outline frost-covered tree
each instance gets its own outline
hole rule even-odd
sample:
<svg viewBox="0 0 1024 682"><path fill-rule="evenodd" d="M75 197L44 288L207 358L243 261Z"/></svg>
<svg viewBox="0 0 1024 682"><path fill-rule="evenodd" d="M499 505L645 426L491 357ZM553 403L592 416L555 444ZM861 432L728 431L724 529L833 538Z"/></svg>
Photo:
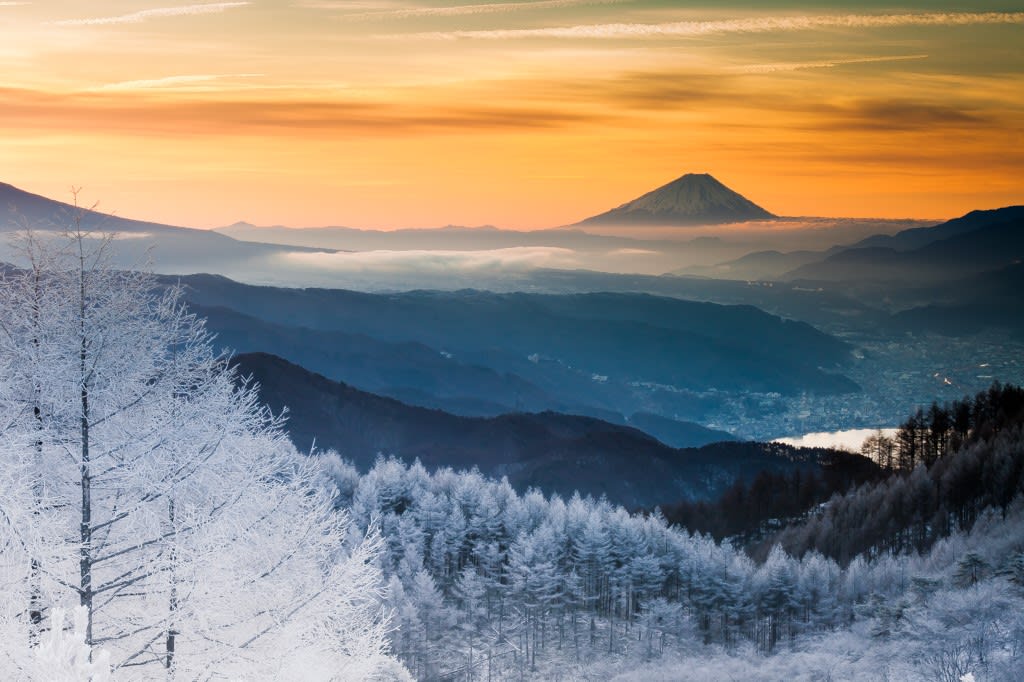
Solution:
<svg viewBox="0 0 1024 682"><path fill-rule="evenodd" d="M345 513L336 511L315 460L298 454L249 386L240 388L225 359L216 355L202 321L187 311L177 290L161 288L150 275L113 270L107 259L109 238L76 228L64 234L28 234L24 239L24 268L4 272L0 285L0 441L0 569L6 604L1 615L0 667L31 677L31 648L38 645L46 607L78 602L83 612L82 645L106 649L117 678L152 678L161 668L168 677L191 678L218 670L243 678L351 679L370 676L386 662L386 623L380 610L381 578L374 562L382 543L375 531L353 542Z"/></svg>

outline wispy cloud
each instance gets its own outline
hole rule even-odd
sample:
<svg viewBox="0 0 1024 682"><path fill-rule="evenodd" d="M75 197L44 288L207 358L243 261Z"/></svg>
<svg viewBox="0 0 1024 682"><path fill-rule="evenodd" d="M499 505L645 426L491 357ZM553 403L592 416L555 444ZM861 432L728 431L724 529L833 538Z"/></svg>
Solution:
<svg viewBox="0 0 1024 682"><path fill-rule="evenodd" d="M735 33L758 33L838 28L881 28L923 26L961 26L983 24L1024 24L1024 12L988 12L984 13L945 13L826 15L771 17L702 21L687 21L652 24L622 23L522 29L466 30L416 33L419 38L442 40L470 39L493 40L542 38L567 39L622 39L696 37ZM385 36L407 39L410 35Z"/></svg>
<svg viewBox="0 0 1024 682"><path fill-rule="evenodd" d="M400 18L465 16L563 8L594 5L615 4L626 0L536 0L528 2L512 2L488 3L442 7L415 7L354 13L345 15L345 19ZM340 9L336 4L333 8Z"/></svg>
<svg viewBox="0 0 1024 682"><path fill-rule="evenodd" d="M409 8L406 3L390 0L295 0L291 5L305 9L328 10L367 11L381 11L389 9L400 9Z"/></svg>
<svg viewBox="0 0 1024 682"><path fill-rule="evenodd" d="M607 117L606 113L587 114L552 110L548 107L503 107L419 102L407 104L361 99L304 99L299 101L253 98L235 100L216 97L161 98L143 97L129 87L106 92L60 94L0 87L0 130L22 127L26 129L66 129L70 125L82 126L96 133L114 131L127 134L174 135L221 135L279 131L329 131L334 135L377 133L382 134L436 133L502 130L556 129L576 126Z"/></svg>
<svg viewBox="0 0 1024 682"><path fill-rule="evenodd" d="M90 88L89 91L96 92L121 91L149 89L180 88L213 81L234 78L250 78L259 77L264 74L250 73L238 73L234 74L201 74L172 76L154 79L135 80L112 83Z"/></svg>
<svg viewBox="0 0 1024 682"><path fill-rule="evenodd" d="M810 69L831 68L846 65L877 63L928 59L929 55L920 54L918 55L886 56L802 62L748 65L736 67L734 70L744 73L751 73L755 74L793 71Z"/></svg>
<svg viewBox="0 0 1024 682"><path fill-rule="evenodd" d="M563 100L570 97L583 102L596 98L628 109L657 110L671 109L683 105L737 104L745 102L756 96L738 82L740 75L727 73L707 74L670 70L628 72L605 78L561 83L558 97ZM777 95L774 101L778 104L783 96Z"/></svg>
<svg viewBox="0 0 1024 682"><path fill-rule="evenodd" d="M623 248L610 251L608 255L615 256L638 256L657 255L659 252L650 249L632 248Z"/></svg>
<svg viewBox="0 0 1024 682"><path fill-rule="evenodd" d="M862 99L840 106L825 106L821 108L822 117L816 126L826 130L895 131L918 130L947 130L959 128L975 128L996 123L991 114L975 111L965 104L959 105L943 101L924 101L905 99Z"/></svg>
<svg viewBox="0 0 1024 682"><path fill-rule="evenodd" d="M12 7L30 5L30 2L21 2L5 1L0 3L0 7Z"/></svg>
<svg viewBox="0 0 1024 682"><path fill-rule="evenodd" d="M145 22L152 19L220 13L230 9L250 5L247 1L187 5L174 7L154 8L121 15L107 17L63 20L51 22L55 25L66 26L87 26L129 24L136 24Z"/></svg>

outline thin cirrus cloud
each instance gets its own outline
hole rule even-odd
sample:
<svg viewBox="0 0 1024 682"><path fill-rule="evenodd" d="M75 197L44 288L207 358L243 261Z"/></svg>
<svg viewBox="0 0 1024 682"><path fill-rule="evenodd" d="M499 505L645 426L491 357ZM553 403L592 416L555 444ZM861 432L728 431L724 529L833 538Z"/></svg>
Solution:
<svg viewBox="0 0 1024 682"><path fill-rule="evenodd" d="M981 13L953 12L946 13L818 15L673 22L653 24L621 23L521 29L465 30L416 33L419 38L443 40L470 39L495 40L544 38L565 39L622 39L696 37L736 33L759 33L837 28L889 28L923 26L961 26L985 24L1024 24L1024 12L987 12ZM408 38L408 34L384 37Z"/></svg>
<svg viewBox="0 0 1024 682"><path fill-rule="evenodd" d="M389 0L295 0L291 5L301 9L324 10L373 11L382 11L390 9L409 9L405 3Z"/></svg>
<svg viewBox="0 0 1024 682"><path fill-rule="evenodd" d="M867 64L891 62L923 60L929 58L928 54L918 54L916 55L902 55L856 58L802 62L746 65L737 67L733 70L743 73L762 74L812 69L831 68L847 65Z"/></svg>
<svg viewBox="0 0 1024 682"><path fill-rule="evenodd" d="M212 3L148 9L126 14L106 17L58 20L51 23L60 26L96 26L143 23L152 19L221 13L230 9L249 5L248 0L238 2L230 2Z"/></svg>
<svg viewBox="0 0 1024 682"><path fill-rule="evenodd" d="M133 80L106 84L88 89L92 92L102 92L159 89L172 89L193 86L220 80L238 78L256 78L264 75L256 73L236 73L234 74L196 74L172 76L154 79Z"/></svg>
<svg viewBox="0 0 1024 682"><path fill-rule="evenodd" d="M626 0L536 0L529 2L514 2L488 3L442 7L425 7L392 9L354 13L345 15L345 19L404 18L468 16L538 10L569 8L583 6L615 4ZM331 9L341 9L339 5L332 5Z"/></svg>

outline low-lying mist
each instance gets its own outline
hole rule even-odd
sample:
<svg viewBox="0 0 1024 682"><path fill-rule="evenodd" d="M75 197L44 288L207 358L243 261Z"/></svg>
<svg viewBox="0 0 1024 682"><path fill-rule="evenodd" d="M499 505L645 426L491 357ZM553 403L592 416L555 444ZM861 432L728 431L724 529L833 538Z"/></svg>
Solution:
<svg viewBox="0 0 1024 682"><path fill-rule="evenodd" d="M731 266L729 262L758 251L824 251L838 244L848 244L873 234L891 234L921 221L900 221L829 219L793 219L698 228L604 228L518 232L485 228L452 228L382 232L337 228L266 228L233 226L222 231L236 239L306 248L301 251L279 251L258 262L249 261L224 271L229 276L250 283L351 288L373 290L484 288L502 290L531 287L528 274L539 269L646 275L672 274L743 279L758 278L759 271Z"/></svg>

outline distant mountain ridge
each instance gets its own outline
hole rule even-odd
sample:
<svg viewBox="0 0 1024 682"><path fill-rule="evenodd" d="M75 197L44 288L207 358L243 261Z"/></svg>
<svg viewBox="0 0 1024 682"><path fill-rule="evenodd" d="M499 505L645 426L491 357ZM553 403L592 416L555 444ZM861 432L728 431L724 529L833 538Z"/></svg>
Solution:
<svg viewBox="0 0 1024 682"><path fill-rule="evenodd" d="M711 266L693 266L681 269L672 274L696 276L706 276L726 279L775 280L785 273L812 262L816 262L833 253L843 249L839 247L833 247L827 251L816 251L802 250L786 252L771 250L751 252L739 258Z"/></svg>
<svg viewBox="0 0 1024 682"><path fill-rule="evenodd" d="M77 218L83 230L123 234L122 238L114 240L111 246L111 255L117 267L133 268L146 267L148 262L164 273L192 273L209 269L232 273L261 262L266 263L276 256L291 252L330 252L330 249L289 246L240 241L214 231L128 219L55 200L34 194L5 183L0 183L0 234L16 232L28 228L42 232L52 232L72 228ZM0 242L0 260L18 262L17 254L3 238Z"/></svg>
<svg viewBox="0 0 1024 682"><path fill-rule="evenodd" d="M952 336L959 336L977 333L985 329L1002 329L1024 340L1024 297L1020 296L1024 288L1024 263L1019 262L998 270L985 272L979 275L940 284L934 290L934 302L902 310L894 315L889 323L897 332L926 331Z"/></svg>
<svg viewBox="0 0 1024 682"><path fill-rule="evenodd" d="M930 226L903 230L893 235L875 235L852 245L850 248L884 247L899 251L908 251L924 247L934 242L970 233L993 223L1014 220L1019 222L1024 220L1024 206L1011 206L1002 208L971 211L963 216Z"/></svg>
<svg viewBox="0 0 1024 682"><path fill-rule="evenodd" d="M917 228L901 232L891 237L870 238L853 247L841 250L819 261L802 265L782 276L786 280L850 281L900 281L917 284L946 281L952 278L965 277L1010 266L1024 258L1024 206L1013 206L997 209L974 212L931 228Z"/></svg>
<svg viewBox="0 0 1024 682"><path fill-rule="evenodd" d="M210 234L204 231L144 221L133 220L91 209L88 205L77 207L68 203L52 199L20 189L10 184L0 182L0 231L20 230L26 227L43 231L64 229L70 227L76 218L80 218L83 228L111 232L177 232L181 230ZM224 235L211 235L214 241L225 241Z"/></svg>
<svg viewBox="0 0 1024 682"><path fill-rule="evenodd" d="M187 300L208 307L222 306L271 323L318 331L356 333L391 343L417 342L465 362L520 376L549 393L595 396L616 400L636 382L657 382L699 391L737 389L797 393L804 390L837 393L860 390L849 378L821 368L839 369L850 357L851 346L806 324L776 317L749 306L725 306L638 294L588 294L582 295L502 294L472 290L451 292L421 291L387 294L371 294L345 290L254 287L213 276L181 277ZM303 364L301 355L290 358Z"/></svg>
<svg viewBox="0 0 1024 682"><path fill-rule="evenodd" d="M609 211L583 220L577 225L582 226L613 225L626 226L630 225L643 226L705 225L775 219L776 216L727 187L709 174L686 174L673 181Z"/></svg>
<svg viewBox="0 0 1024 682"><path fill-rule="evenodd" d="M740 257L711 266L689 266L670 273L686 276L710 277L718 279L789 281L795 280L830 281L879 281L917 283L967 276L1008 266L1023 256L1024 222L1024 205L972 211L963 216L941 223L904 229L894 234L878 234L844 245L835 245L827 249L786 251L772 250L753 251Z"/></svg>

